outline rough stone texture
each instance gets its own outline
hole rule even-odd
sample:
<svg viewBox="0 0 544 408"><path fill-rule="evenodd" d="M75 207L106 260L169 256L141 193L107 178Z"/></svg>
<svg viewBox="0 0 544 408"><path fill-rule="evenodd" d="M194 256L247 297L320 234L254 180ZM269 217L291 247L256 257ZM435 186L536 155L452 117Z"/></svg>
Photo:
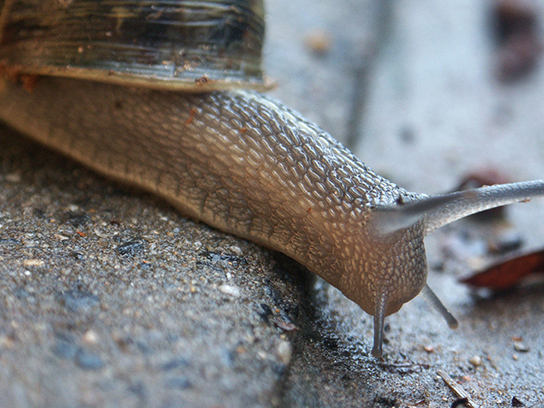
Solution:
<svg viewBox="0 0 544 408"><path fill-rule="evenodd" d="M278 384L286 372L291 356L291 339L296 330L309 277L288 259L265 252L255 246L181 217L175 211L148 197L135 196L3 128L1 137L0 208L0 351L0 407L88 407L268 406L278 400Z"/></svg>
<svg viewBox="0 0 544 408"><path fill-rule="evenodd" d="M452 331L418 298L388 319L384 362L369 357L372 338L372 320L335 290L319 281L313 290L311 277L287 259L184 218L151 197L124 189L2 128L0 142L0 407L227 407L250 406L375 407L450 406L456 397L436 374L439 368L451 375L482 407L510 407L514 396L529 406L544 400L544 307L541 282L499 295L473 294L456 279L489 261L486 241L502 227L466 221L437 232L427 239L431 286L460 320L460 330ZM273 94L346 141L355 128L353 113L366 106L358 155L376 170L414 191L433 193L452 189L466 172L488 166L498 169L513 180L542 178L544 164L541 132L544 71L541 67L525 80L504 87L492 77L492 54L486 2L396 1L387 25L379 17L390 2L351 0L274 0L268 2L269 34L266 56L268 74L280 84ZM508 209L508 221L530 250L544 242L544 207L541 200ZM306 43L315 33L331 42L321 55ZM362 82L368 84L368 93L358 96L354 89ZM518 337L528 351L519 351Z"/></svg>

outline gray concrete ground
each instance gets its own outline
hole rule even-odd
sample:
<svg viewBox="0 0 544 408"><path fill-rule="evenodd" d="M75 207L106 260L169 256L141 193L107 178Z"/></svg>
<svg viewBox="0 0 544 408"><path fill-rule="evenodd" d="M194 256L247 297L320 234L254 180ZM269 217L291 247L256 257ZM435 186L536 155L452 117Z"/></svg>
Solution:
<svg viewBox="0 0 544 408"><path fill-rule="evenodd" d="M118 188L59 156L29 143L3 129L1 140L2 176L0 191L0 267L2 302L0 313L0 407L90 407L267 406L278 399L278 384L286 371L292 355L291 340L304 298L307 276L289 267L289 261L269 254L252 245L180 217L176 212L149 197L138 197Z"/></svg>
<svg viewBox="0 0 544 408"><path fill-rule="evenodd" d="M372 337L372 319L331 287L314 279L288 259L184 218L152 197L121 188L3 128L0 144L0 407L265 407L270 406L317 407L449 407L456 397L436 373L442 369L467 391L479 407L511 407L514 396L528 407L544 400L544 304L542 283L535 283L500 295L474 294L456 280L491 261L486 242L506 232L519 234L525 250L541 247L544 240L544 204L539 200L508 209L508 226L462 222L431 235L427 241L431 286L459 319L460 329L452 332L420 298L413 301L387 320L384 362L369 357ZM544 71L541 67L524 80L505 86L495 80L486 2L400 1L392 3L388 20L380 18L391 2L348 0L272 0L268 2L269 32L266 54L267 72L279 85L272 93L346 142L361 133L355 152L376 170L411 190L434 193L453 189L465 173L484 168L498 169L512 180L542 178L544 171L542 136Z"/></svg>

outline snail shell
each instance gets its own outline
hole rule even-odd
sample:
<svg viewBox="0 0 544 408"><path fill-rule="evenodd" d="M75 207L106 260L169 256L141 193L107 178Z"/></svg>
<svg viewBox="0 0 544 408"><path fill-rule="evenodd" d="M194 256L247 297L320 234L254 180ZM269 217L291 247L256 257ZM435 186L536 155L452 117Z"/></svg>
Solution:
<svg viewBox="0 0 544 408"><path fill-rule="evenodd" d="M409 192L374 173L327 133L278 102L252 90L223 90L234 86L263 87L260 69L260 49L264 27L261 1L158 1L151 5L146 1L71 1L5 0L0 18L0 61L9 78L23 73L44 75L29 93L16 83L7 83L0 95L0 118L22 132L109 177L138 186L163 197L186 214L215 227L291 256L340 290L374 318L375 328L373 355L381 357L384 317L393 313L423 290L454 327L456 323L425 284L427 271L423 239L426 234L447 223L479 211L544 194L544 182L539 181L496 186L432 197ZM192 61L179 58L193 56Z"/></svg>
<svg viewBox="0 0 544 408"><path fill-rule="evenodd" d="M261 0L148 1L134 0L97 1L73 0L4 0L0 5L3 9L0 21L0 60L5 67L28 74L49 75L171 90L177 89L198 92L222 89L243 88L262 89L264 85L261 67L261 54L264 37L264 8Z"/></svg>

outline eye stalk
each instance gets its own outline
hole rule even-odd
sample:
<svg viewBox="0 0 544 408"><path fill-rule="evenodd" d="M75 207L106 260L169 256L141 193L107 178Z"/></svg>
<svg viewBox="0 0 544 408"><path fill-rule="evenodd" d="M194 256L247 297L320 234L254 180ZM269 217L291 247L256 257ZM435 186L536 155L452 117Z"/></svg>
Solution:
<svg viewBox="0 0 544 408"><path fill-rule="evenodd" d="M437 296L427 284L426 284L423 289L421 293L425 299L435 310L439 312L446 321L450 329L457 329L459 325L457 320L449 311L443 304Z"/></svg>

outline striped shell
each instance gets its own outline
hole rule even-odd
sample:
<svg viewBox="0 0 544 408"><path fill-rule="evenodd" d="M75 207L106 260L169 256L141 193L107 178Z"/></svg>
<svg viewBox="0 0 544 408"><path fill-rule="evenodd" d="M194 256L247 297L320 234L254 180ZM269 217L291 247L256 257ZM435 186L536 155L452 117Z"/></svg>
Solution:
<svg viewBox="0 0 544 408"><path fill-rule="evenodd" d="M15 73L61 76L167 89L181 89L185 91L205 91L240 87L247 88L263 88L261 65L261 54L264 37L264 12L262 0L153 0L0 0L0 67Z"/></svg>

